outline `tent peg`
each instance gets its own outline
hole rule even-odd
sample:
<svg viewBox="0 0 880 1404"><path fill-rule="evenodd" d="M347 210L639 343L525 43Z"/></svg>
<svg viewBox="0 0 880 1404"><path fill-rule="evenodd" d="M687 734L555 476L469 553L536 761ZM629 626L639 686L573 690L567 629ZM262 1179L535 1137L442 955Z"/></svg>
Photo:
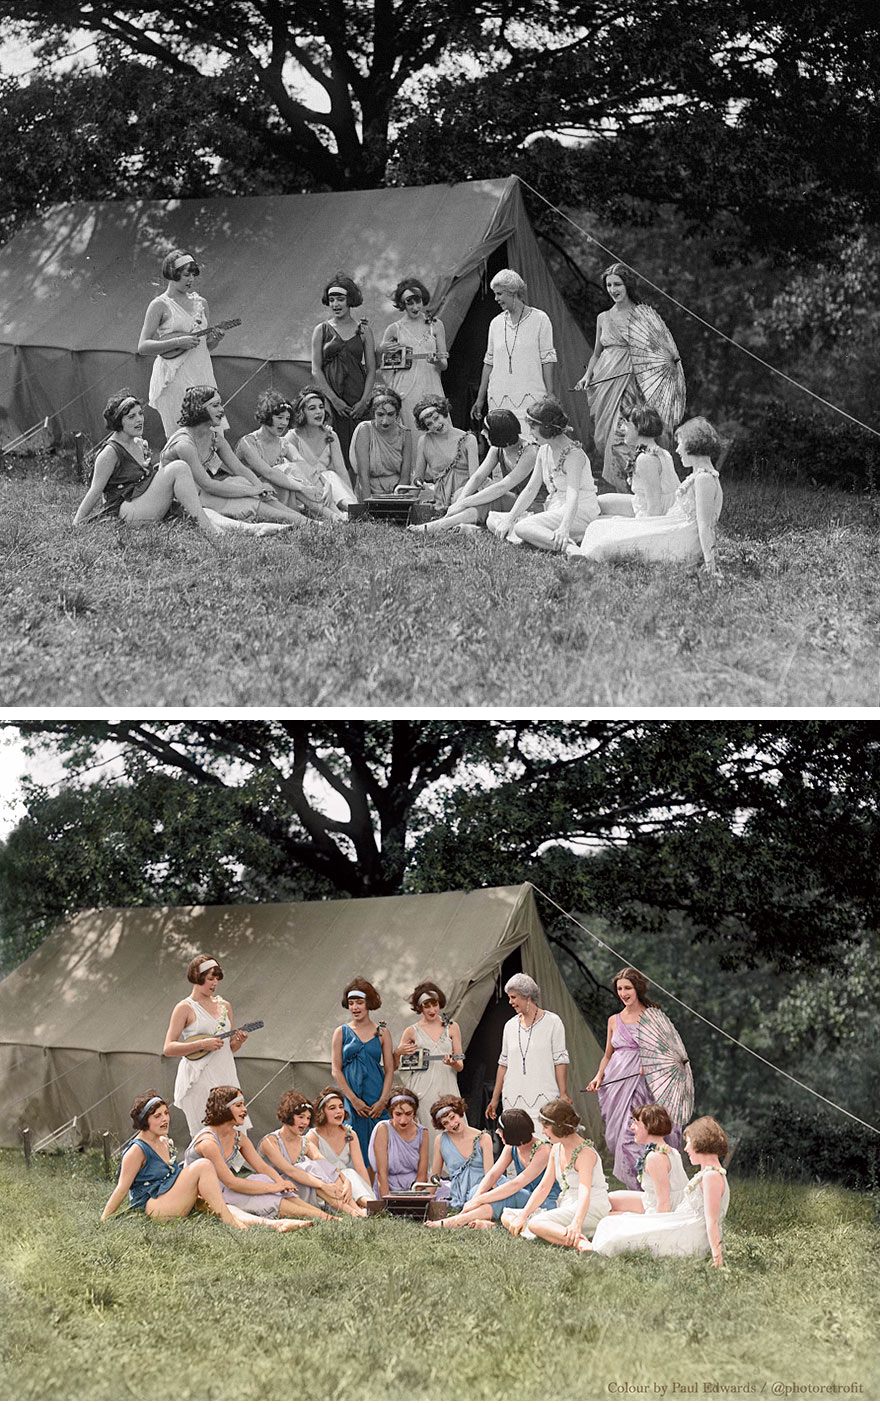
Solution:
<svg viewBox="0 0 880 1404"><path fill-rule="evenodd" d="M31 1131L29 1127L25 1127L21 1131L22 1146L26 1168L30 1171L32 1160L32 1148Z"/></svg>
<svg viewBox="0 0 880 1404"><path fill-rule="evenodd" d="M108 1129L102 1132L101 1138L105 1173L108 1178L112 1178L111 1152L110 1145L110 1133Z"/></svg>
<svg viewBox="0 0 880 1404"><path fill-rule="evenodd" d="M84 436L81 431L77 431L74 435L74 445L75 449L78 481L81 483L85 481L84 450Z"/></svg>

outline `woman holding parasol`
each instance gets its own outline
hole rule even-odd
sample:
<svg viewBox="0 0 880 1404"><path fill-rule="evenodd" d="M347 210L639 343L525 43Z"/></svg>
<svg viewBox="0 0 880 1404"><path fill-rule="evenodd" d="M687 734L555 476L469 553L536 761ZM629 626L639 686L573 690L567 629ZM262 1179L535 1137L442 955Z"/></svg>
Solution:
<svg viewBox="0 0 880 1404"><path fill-rule="evenodd" d="M616 262L603 271L602 280L613 307L598 314L595 348L583 376L575 387L587 393L597 451L602 457L604 478L620 491L626 488L626 460L618 431L619 419L641 403L652 405L660 415L665 431L670 434L684 414L686 396L685 381L677 348L668 328L655 309L643 303L637 293L635 275L627 266Z"/></svg>
<svg viewBox="0 0 880 1404"><path fill-rule="evenodd" d="M693 1082L686 1050L670 1019L647 997L648 983L645 975L632 967L625 967L614 976L614 988L623 1009L608 1018L606 1047L596 1075L584 1090L597 1092L608 1146L614 1156L613 1173L631 1190L639 1189L637 1165L640 1148L634 1139L632 1124L633 1109L654 1102L666 1107L673 1125L666 1142L677 1148L681 1146L681 1128L693 1110Z"/></svg>

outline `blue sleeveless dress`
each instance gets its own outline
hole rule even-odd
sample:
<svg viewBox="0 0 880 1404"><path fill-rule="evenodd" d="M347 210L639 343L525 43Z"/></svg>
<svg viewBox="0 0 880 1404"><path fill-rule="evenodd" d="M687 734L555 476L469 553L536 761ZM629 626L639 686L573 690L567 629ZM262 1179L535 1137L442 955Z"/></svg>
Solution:
<svg viewBox="0 0 880 1404"><path fill-rule="evenodd" d="M145 1163L137 1173L129 1190L129 1204L132 1209L145 1210L146 1203L151 1198L160 1197L172 1187L183 1168L182 1164L177 1163L175 1158L170 1165L145 1141L138 1137L134 1137L130 1145L137 1145L146 1157Z"/></svg>
<svg viewBox="0 0 880 1404"><path fill-rule="evenodd" d="M382 1062L382 1044L378 1033L365 1042L345 1023L342 1027L342 1069L346 1081L356 1095L370 1106L381 1096L385 1078ZM378 1120L388 1120L387 1110L376 1120L358 1115L348 1099L344 1098L348 1118L361 1146L365 1164L369 1164L370 1139Z"/></svg>
<svg viewBox="0 0 880 1404"><path fill-rule="evenodd" d="M479 1142L479 1136L475 1137L473 1149L467 1159L457 1149L447 1133L443 1132L440 1138L443 1159L451 1185L449 1197L453 1207L460 1208L475 1192L485 1174L482 1151Z"/></svg>

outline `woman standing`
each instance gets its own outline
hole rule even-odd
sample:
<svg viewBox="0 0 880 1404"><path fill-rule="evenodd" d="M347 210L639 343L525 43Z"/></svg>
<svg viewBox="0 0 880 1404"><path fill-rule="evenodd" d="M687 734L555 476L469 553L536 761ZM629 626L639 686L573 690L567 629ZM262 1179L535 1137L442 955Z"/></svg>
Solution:
<svg viewBox="0 0 880 1404"><path fill-rule="evenodd" d="M401 397L403 425L411 432L415 432L414 406L427 395L443 396L443 388L440 375L448 363L444 325L429 313L430 296L424 283L417 278L407 278L399 282L391 299L394 305L403 315L386 329L379 351L380 356L389 349L402 348L405 359L411 359L410 366L399 369L382 368L382 379Z"/></svg>
<svg viewBox="0 0 880 1404"><path fill-rule="evenodd" d="M506 539L526 543L545 550L563 551L571 540L580 542L589 523L599 516L598 499L588 457L580 446L567 435L569 428L564 410L557 400L547 397L528 408L527 419L540 445L530 479L519 495L507 519ZM542 512L525 516L542 484L546 487L547 499Z"/></svg>
<svg viewBox="0 0 880 1404"><path fill-rule="evenodd" d="M413 481L423 486L424 499L439 507L447 507L476 471L478 450L475 436L468 431L459 430L452 425L448 400L441 396L428 396L415 405L414 416L420 435L417 443Z"/></svg>
<svg viewBox="0 0 880 1404"><path fill-rule="evenodd" d="M531 977L521 973L511 977L503 987L516 1014L504 1027L496 1081L486 1114L489 1119L496 1118L499 1100L505 1109L516 1107L528 1113L534 1122L543 1103L560 1098L570 1102L567 1086L569 1060L563 1023L557 1014L539 1007L540 989Z"/></svg>
<svg viewBox="0 0 880 1404"><path fill-rule="evenodd" d="M490 323L481 382L471 413L475 419L482 419L487 400L489 410L507 408L519 417L523 434L528 434L524 411L533 401L554 393L554 370L557 359L550 320L544 311L526 304L526 284L514 270L502 269L491 279L490 286L502 311Z"/></svg>
<svg viewBox="0 0 880 1404"><path fill-rule="evenodd" d="M219 962L208 953L200 953L187 965L186 978L193 987L193 993L179 1002L172 1011L163 1049L164 1056L180 1058L172 1102L184 1112L191 1137L202 1129L207 1098L212 1087L219 1085L237 1085L238 1080L234 1057L247 1040L247 1033L235 1029L231 1005L216 993L224 975ZM189 1061L187 1054L204 1053L198 1061Z"/></svg>
<svg viewBox="0 0 880 1404"><path fill-rule="evenodd" d="M204 335L209 324L207 303L195 290L195 282L201 271L190 254L175 248L163 260L161 272L167 283L165 291L151 301L146 312L137 350L139 355L155 356L149 391L149 403L161 416L166 438L176 430L183 398L187 389L195 385L216 385L210 354L225 334L218 329ZM168 352L182 353L167 359L162 354Z"/></svg>
<svg viewBox="0 0 880 1404"><path fill-rule="evenodd" d="M643 1248L656 1256L711 1256L713 1268L723 1267L722 1232L730 1198L726 1172L720 1160L728 1154L728 1139L723 1129L712 1117L702 1117L687 1126L685 1133L685 1150L692 1163L699 1167L698 1174L688 1183L678 1207L669 1213L614 1214L598 1226L591 1245L583 1242L580 1246L585 1252L591 1248L606 1257Z"/></svg>
<svg viewBox="0 0 880 1404"><path fill-rule="evenodd" d="M357 495L352 489L347 468L344 461L339 437L331 426L329 406L323 392L313 385L302 390L291 406L291 427L283 440L294 455L296 479L310 490L312 500L322 505L329 520L339 522L347 520L345 506L358 500Z"/></svg>
<svg viewBox="0 0 880 1404"><path fill-rule="evenodd" d="M582 1138L576 1111L570 1104L560 1099L555 1099L541 1108L540 1120L552 1143L551 1157L544 1174L522 1211L506 1210L501 1219L512 1235L530 1239L539 1238L559 1246L579 1247L586 1242L584 1235L610 1213L607 1184L598 1153L590 1141ZM542 1210L554 1179L560 1190L556 1208Z"/></svg>
<svg viewBox="0 0 880 1404"><path fill-rule="evenodd" d="M179 502L201 531L212 542L219 540L220 532L205 514L190 468L178 458L154 467L148 442L143 437L144 418L142 402L125 388L111 395L102 415L111 435L96 457L90 486L74 517L74 526L89 522L103 501L103 509L98 516L117 516L129 526L163 520L175 502Z"/></svg>
<svg viewBox="0 0 880 1404"><path fill-rule="evenodd" d="M435 1128L442 1133L435 1142L432 1164L432 1176L440 1177L444 1171L451 1182L449 1198L453 1207L460 1210L475 1192L478 1186L492 1168L493 1160L491 1136L469 1125L466 1119L466 1104L460 1096L444 1096L431 1106L431 1115Z"/></svg>
<svg viewBox="0 0 880 1404"><path fill-rule="evenodd" d="M602 476L619 491L626 488L626 461L620 436L620 416L626 416L639 403L652 403L662 387L667 387L674 370L676 384L663 423L667 432L671 432L683 412L685 400L684 382L679 369L680 363L674 342L659 313L642 303L636 291L636 275L624 264L616 263L603 270L602 281L613 307L598 314L595 346L584 375L574 388L587 392L597 451L602 458ZM647 395L641 388L633 364L633 352L644 346L652 347L657 371L652 371ZM665 365L671 369L668 376L664 370Z"/></svg>
<svg viewBox="0 0 880 1404"><path fill-rule="evenodd" d="M376 359L373 335L365 318L355 322L350 310L363 304L361 288L347 275L339 274L323 289L321 301L331 312L329 320L320 322L313 331L311 349L311 378L327 397L332 407L344 461L348 466L350 441L354 427L365 411L375 381Z"/></svg>
<svg viewBox="0 0 880 1404"><path fill-rule="evenodd" d="M319 1095L314 1105L313 1126L305 1136L306 1153L316 1152L320 1158L335 1166L350 1183L355 1204L360 1207L377 1198L370 1185L370 1176L366 1167L358 1139L350 1124L346 1120L346 1110L341 1091L329 1085Z"/></svg>
<svg viewBox="0 0 880 1404"><path fill-rule="evenodd" d="M409 1089L394 1087L389 1102L390 1118L377 1123L372 1132L369 1149L369 1163L375 1173L377 1189L380 1197L394 1192L410 1190L415 1182L427 1182L428 1162L428 1132L418 1121L419 1097Z"/></svg>
<svg viewBox="0 0 880 1404"><path fill-rule="evenodd" d="M336 1085L341 1088L345 1096L345 1106L365 1160L369 1154L370 1139L376 1121L387 1117L386 1108L394 1072L392 1037L383 1021L378 1026L370 1019L370 1013L381 1007L381 997L372 984L359 976L346 986L341 1002L351 1015L350 1021L336 1028L333 1033L331 1047L331 1074Z"/></svg>
<svg viewBox="0 0 880 1404"><path fill-rule="evenodd" d="M352 467L362 502L373 496L392 494L399 484L409 484L412 471L413 441L411 430L401 422L401 399L395 390L377 384L370 397L369 406L369 418L360 422L354 429L350 451Z"/></svg>
<svg viewBox="0 0 880 1404"><path fill-rule="evenodd" d="M404 1029L393 1056L395 1069L399 1069L403 1055L422 1054L428 1065L422 1070L404 1070L400 1080L418 1094L419 1121L429 1131L433 1145L433 1125L430 1108L437 1099L446 1095L459 1096L457 1076L463 1066L461 1030L458 1023L442 1014L447 1002L445 994L435 981L423 981L415 987L408 1000L411 1009L419 1015L418 1019Z"/></svg>
<svg viewBox="0 0 880 1404"><path fill-rule="evenodd" d="M184 1165L190 1165L202 1158L207 1159L216 1172L224 1201L230 1206L259 1217L272 1219L283 1218L296 1220L297 1227L306 1227L314 1220L299 1218L299 1200L291 1184L258 1155L244 1128L247 1112L245 1100L240 1088L232 1086L214 1086L209 1092L204 1115L204 1127L192 1139L184 1156ZM238 1177L231 1167L241 1158L255 1173Z"/></svg>

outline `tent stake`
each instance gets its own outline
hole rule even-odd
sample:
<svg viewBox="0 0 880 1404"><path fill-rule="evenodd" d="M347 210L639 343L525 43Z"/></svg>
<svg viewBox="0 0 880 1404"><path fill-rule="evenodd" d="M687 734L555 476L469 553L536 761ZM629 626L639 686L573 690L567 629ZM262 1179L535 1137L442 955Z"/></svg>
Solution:
<svg viewBox="0 0 880 1404"><path fill-rule="evenodd" d="M110 1132L105 1130L102 1134L102 1145L105 1173L108 1178L112 1178L110 1146Z"/></svg>
<svg viewBox="0 0 880 1404"><path fill-rule="evenodd" d="M77 431L74 435L74 444L76 457L77 473L78 480L80 483L84 482L84 438L82 432Z"/></svg>
<svg viewBox="0 0 880 1404"><path fill-rule="evenodd" d="M32 1156L31 1131L29 1127L21 1129L21 1137L26 1168L30 1171Z"/></svg>

